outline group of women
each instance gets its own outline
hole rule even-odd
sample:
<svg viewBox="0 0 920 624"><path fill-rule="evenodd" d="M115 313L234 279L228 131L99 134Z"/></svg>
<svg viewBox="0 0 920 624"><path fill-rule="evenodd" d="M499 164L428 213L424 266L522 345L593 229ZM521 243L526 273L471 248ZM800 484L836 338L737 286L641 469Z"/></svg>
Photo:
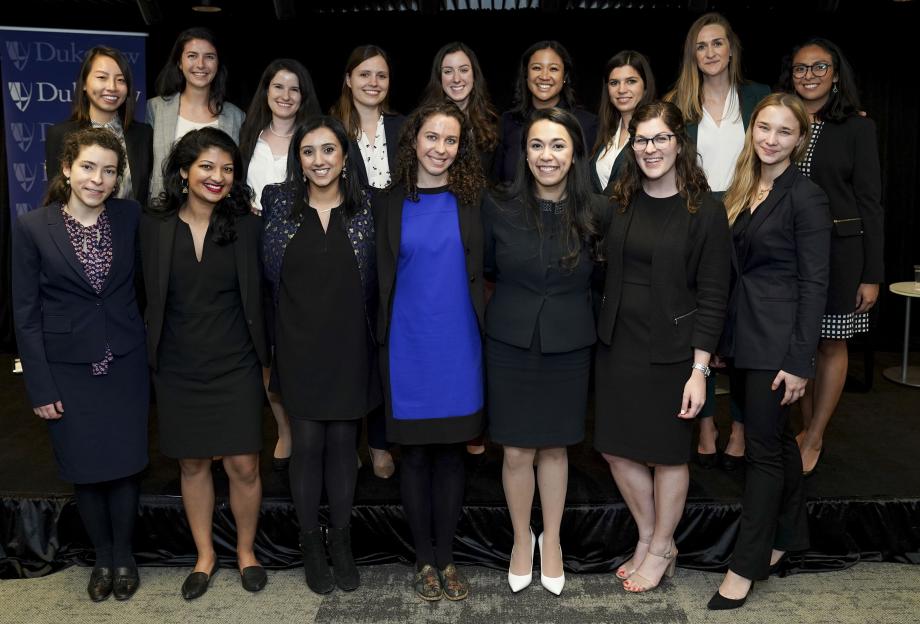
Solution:
<svg viewBox="0 0 920 624"><path fill-rule="evenodd" d="M464 453L487 437L504 448L502 475L513 533L507 582L514 593L530 585L539 547L541 585L559 595L565 582L560 531L567 487L567 447L584 440L591 370L596 376L595 440L639 529L635 552L615 572L627 592L649 592L674 571L678 549L674 537L687 494L694 419L711 403L711 369L729 364L736 420L726 455L746 458L747 472L740 532L728 571L709 608L741 607L755 582L781 566L785 553L809 546L802 477L814 470L846 370L846 338L863 327L882 278L880 184L873 124L860 111L851 69L835 44L816 38L792 50L776 93L741 78L739 41L723 16L707 13L688 31L680 77L672 91L658 101L650 63L637 51L620 51L606 65L599 117L576 106L569 53L556 41L537 42L521 56L513 109L500 117L492 106L476 54L462 42L439 50L421 106L404 118L389 108L390 61L379 46L360 46L348 58L340 96L328 116L322 115L309 73L297 60L277 59L265 69L246 116L223 98L227 75L212 32L195 28L180 34L148 104L147 125L133 120L131 71L119 50L90 49L80 72L73 118L48 130L48 205L17 220L14 238L14 312L26 383L35 413L47 421L61 477L74 483L77 505L97 554L87 591L93 600L131 598L141 581L130 550L140 472L147 463L148 366L156 389L161 452L179 461L183 501L198 560L181 588L186 600L202 596L219 567L212 541L212 461L221 461L229 477L241 585L258 592L268 580L253 551L260 504L261 411L266 392L278 425L275 467L288 470L300 530L306 583L317 594L360 586L349 537L357 471L356 446L365 417L374 472L385 479L395 472L390 446L399 444L401 497L417 555L413 590L423 600L464 600L471 590L451 551L465 492ZM697 453L704 464L716 451L712 419L702 425ZM792 436L789 406L804 396L805 431ZM144 289L134 292L135 234L138 230ZM532 528L533 497L540 488L540 536ZM329 503L328 528L319 523L323 489Z"/></svg>

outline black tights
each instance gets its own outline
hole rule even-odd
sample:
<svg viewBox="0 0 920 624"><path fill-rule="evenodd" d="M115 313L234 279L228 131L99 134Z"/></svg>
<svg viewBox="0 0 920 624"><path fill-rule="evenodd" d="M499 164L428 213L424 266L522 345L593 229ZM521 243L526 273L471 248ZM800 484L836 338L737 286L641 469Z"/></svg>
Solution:
<svg viewBox="0 0 920 624"><path fill-rule="evenodd" d="M76 504L86 530L95 550L96 566L103 567L134 567L135 563L132 554L132 541L139 500L139 479L135 475L128 477L98 483L74 485Z"/></svg>
<svg viewBox="0 0 920 624"><path fill-rule="evenodd" d="M402 501L412 534L416 551L417 565L420 569L424 564L432 564L441 569L453 562L452 545L463 502L465 485L464 444L434 444L430 445L401 445L401 489Z"/></svg>
<svg viewBox="0 0 920 624"><path fill-rule="evenodd" d="M329 505L329 521L331 527L342 528L349 526L357 476L357 459L355 443L361 420L335 421L314 421L291 418L292 440L292 453L290 465L290 479L292 496L302 531L307 532L316 528L319 523L318 513L324 483Z"/></svg>

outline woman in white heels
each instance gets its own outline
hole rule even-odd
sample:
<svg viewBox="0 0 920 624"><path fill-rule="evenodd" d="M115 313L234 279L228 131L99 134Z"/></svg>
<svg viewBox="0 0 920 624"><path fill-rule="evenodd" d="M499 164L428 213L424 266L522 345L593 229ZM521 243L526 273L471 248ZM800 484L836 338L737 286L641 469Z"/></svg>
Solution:
<svg viewBox="0 0 920 624"><path fill-rule="evenodd" d="M514 592L530 584L535 538L530 526L535 485L539 484L543 530L540 537L541 583L557 596L565 585L560 530L568 479L567 446L583 441L591 354L596 338L590 288L599 228L596 216L606 208L606 200L591 189L585 143L577 117L561 108L536 110L523 129L523 157L519 159L515 181L508 193L483 207L485 238L484 272L496 282L495 292L486 309L486 357L490 438L504 447L502 479L515 537L507 581ZM535 481L534 458L538 465Z"/></svg>
<svg viewBox="0 0 920 624"><path fill-rule="evenodd" d="M595 445L609 464L617 486L637 524L639 540L633 557L615 572L626 591L639 593L656 588L664 576L673 574L677 552L673 535L683 512L689 481L688 463L691 454L692 420L704 405L710 357L720 338L727 301L730 260L730 241L726 215L722 205L712 197L679 109L671 103L657 102L637 108L629 123L630 145L620 174L613 186L610 219L603 250L608 265L598 323L599 344L596 355L596 418Z"/></svg>

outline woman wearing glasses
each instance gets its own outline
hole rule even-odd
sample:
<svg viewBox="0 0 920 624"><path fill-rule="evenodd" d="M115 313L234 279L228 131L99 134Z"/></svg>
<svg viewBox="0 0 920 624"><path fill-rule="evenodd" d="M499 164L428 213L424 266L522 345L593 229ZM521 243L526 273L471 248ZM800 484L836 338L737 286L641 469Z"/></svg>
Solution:
<svg viewBox="0 0 920 624"><path fill-rule="evenodd" d="M879 284L884 278L883 237L883 213L881 205L881 179L875 123L860 114L859 97L851 67L838 47L826 39L812 39L795 48L786 60L779 84L785 91L797 93L804 101L811 124L811 134L805 155L796 162L800 170L822 188L828 196L834 226L831 241L831 261L827 306L822 322L814 382L809 385L801 405L805 429L796 437L801 452L803 472L807 477L815 471L823 449L823 436L841 395L846 380L848 363L847 340L869 329L868 313L878 298Z"/></svg>
<svg viewBox="0 0 920 624"><path fill-rule="evenodd" d="M741 43L728 21L719 13L707 13L693 22L685 40L680 72L675 88L664 97L678 106L687 121L688 135L701 159L701 165L711 190L719 199L728 187L744 143L744 133L755 105L770 92L766 85L744 81L741 67ZM709 405L700 418L700 431L697 459L702 466L707 468L715 466L717 458L717 432L711 413L716 385L712 378L708 382ZM741 465L744 455L742 415L740 410L732 409L733 419L731 434L722 457L722 466L729 471Z"/></svg>
<svg viewBox="0 0 920 624"><path fill-rule="evenodd" d="M728 291L730 256L728 225L723 207L710 193L679 108L670 103L657 102L636 109L630 122L631 146L625 157L622 172L613 185L611 219L603 249L608 264L598 325L595 447L602 453L639 529L635 555L615 572L628 592L644 592L656 588L664 576L673 574L677 552L673 534L682 515L689 483L688 463L691 453L692 420L704 405L710 357L721 335Z"/></svg>

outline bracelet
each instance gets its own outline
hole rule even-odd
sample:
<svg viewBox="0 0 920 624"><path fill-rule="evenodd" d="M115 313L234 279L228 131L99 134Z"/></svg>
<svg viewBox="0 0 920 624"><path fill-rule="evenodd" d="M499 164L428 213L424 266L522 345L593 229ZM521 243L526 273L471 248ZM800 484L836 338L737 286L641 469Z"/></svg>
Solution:
<svg viewBox="0 0 920 624"><path fill-rule="evenodd" d="M711 370L708 366L698 362L694 362L691 368L698 370L702 372L705 378L708 378L711 374Z"/></svg>

